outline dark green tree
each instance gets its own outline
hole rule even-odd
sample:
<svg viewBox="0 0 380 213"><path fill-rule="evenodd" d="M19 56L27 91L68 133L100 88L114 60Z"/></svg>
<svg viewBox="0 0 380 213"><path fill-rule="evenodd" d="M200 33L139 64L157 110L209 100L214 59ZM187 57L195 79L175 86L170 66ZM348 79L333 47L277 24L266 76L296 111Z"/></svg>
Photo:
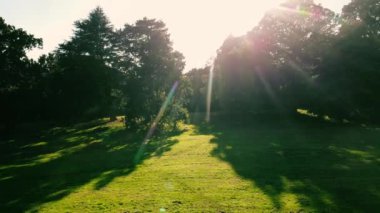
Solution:
<svg viewBox="0 0 380 213"><path fill-rule="evenodd" d="M186 73L184 78L188 81L190 89L190 96L189 105L187 106L190 111L195 112L205 112L206 108L206 105L207 93L209 77L210 68L208 65L208 67L197 69L193 69Z"/></svg>
<svg viewBox="0 0 380 213"><path fill-rule="evenodd" d="M313 80L317 74L316 69L321 62L321 58L325 47L329 46L330 37L334 36L335 28L334 13L327 9L315 4L310 0L292 0L284 3L278 8L268 12L257 26L245 36L235 38L230 36L219 49L215 67L216 94L220 100L221 105L225 110L235 112L245 112L282 111L295 111L296 107L307 106L310 102L309 98L313 88Z"/></svg>
<svg viewBox="0 0 380 213"><path fill-rule="evenodd" d="M328 114L340 120L344 119L376 122L380 121L378 110L380 106L378 95L380 91L378 84L380 80L380 6L379 1L373 0L355 0L343 8L343 12L339 23L341 26L338 33L334 39L330 48L326 50L324 61L320 68L320 74L316 81L319 88L318 99L319 104L314 104L315 111L320 114Z"/></svg>
<svg viewBox="0 0 380 213"><path fill-rule="evenodd" d="M89 15L87 19L74 22L75 28L73 37L69 40L60 45L56 52L57 58L57 69L54 73L54 96L56 107L59 111L58 115L64 116L64 118L82 116L95 116L106 115L115 116L116 90L118 90L118 74L117 70L113 68L114 58L114 47L113 43L114 35L113 28L108 19L101 8L97 7Z"/></svg>
<svg viewBox="0 0 380 213"><path fill-rule="evenodd" d="M36 38L22 29L6 24L4 19L0 17L0 103L1 107L0 112L0 125L4 128L8 128L18 121L23 120L25 116L29 116L27 112L34 101L28 98L28 93L37 85L40 75L39 71L36 67L36 63L28 58L26 55L26 51L36 47L42 47L42 39Z"/></svg>
<svg viewBox="0 0 380 213"><path fill-rule="evenodd" d="M134 25L126 25L123 29L118 32L118 50L117 54L120 60L118 60L118 69L123 72L124 77L125 93L127 99L126 118L127 127L133 128L140 124L144 125L152 122L156 116L174 84L180 80L181 74L185 64L183 55L173 49L169 34L165 25L162 21L145 18L137 21Z"/></svg>
<svg viewBox="0 0 380 213"><path fill-rule="evenodd" d="M112 43L113 37L113 27L100 6L91 11L87 19L79 20L74 23L75 28L74 30L74 34L70 40L65 42L61 44L58 51L62 55L68 56L72 55L77 56L90 56L105 62L111 63L113 60L113 47Z"/></svg>

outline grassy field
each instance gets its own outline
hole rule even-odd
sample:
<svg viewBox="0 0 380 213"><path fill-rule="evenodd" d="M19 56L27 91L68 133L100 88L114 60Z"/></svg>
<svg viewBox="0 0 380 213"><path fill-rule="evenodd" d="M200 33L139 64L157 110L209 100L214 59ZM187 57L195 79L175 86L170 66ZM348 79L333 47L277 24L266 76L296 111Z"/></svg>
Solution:
<svg viewBox="0 0 380 213"><path fill-rule="evenodd" d="M138 133L125 131L121 121L111 122L102 119L69 127L53 128L38 134L21 136L11 140L1 141L0 174L0 212L374 212L380 209L380 129L309 121L292 121L288 119L273 119L257 118L250 122L236 122L214 119L213 125L183 125L181 133L153 138L144 149L142 159L139 164L133 162L145 136L145 132Z"/></svg>

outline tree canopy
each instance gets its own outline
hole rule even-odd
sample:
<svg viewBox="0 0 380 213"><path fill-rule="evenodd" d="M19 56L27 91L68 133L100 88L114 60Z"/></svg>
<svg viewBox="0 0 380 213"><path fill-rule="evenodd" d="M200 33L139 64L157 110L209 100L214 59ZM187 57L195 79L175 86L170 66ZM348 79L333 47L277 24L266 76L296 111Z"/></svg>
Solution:
<svg viewBox="0 0 380 213"><path fill-rule="evenodd" d="M24 103L24 101L30 100L31 96L38 84L38 79L41 75L35 61L28 59L25 52L35 47L42 47L42 39L36 38L22 29L6 24L4 19L0 17L0 103L1 107L0 114L0 123L8 126L13 124L32 111L33 105L32 103L28 108Z"/></svg>
<svg viewBox="0 0 380 213"><path fill-rule="evenodd" d="M378 102L377 95L379 91L376 83L379 79L379 37L378 20L380 15L378 1L353 1L343 8L343 14L336 14L310 0L290 0L265 15L259 24L244 36L227 38L219 50L215 63L215 97L223 110L229 112L238 112L242 113L271 111L294 112L299 108L308 109L322 116L327 115L340 119L359 120L370 120L377 114Z"/></svg>
<svg viewBox="0 0 380 213"><path fill-rule="evenodd" d="M5 23L4 19L0 18L0 75L1 126L12 126L11 123L35 120L57 120L64 121L104 116L126 115L126 127L146 126L155 121L159 112L166 111L162 120L172 124L187 117L186 109L199 112L207 110L206 99L210 76L213 71L213 111L248 114L269 112L294 113L298 108L306 109L321 116L327 115L338 120L373 122L380 122L380 116L378 111L380 107L378 83L380 79L380 3L376 0L352 0L339 15L310 0L287 0L279 7L267 12L258 24L243 36L235 37L229 36L217 51L217 56L212 65L182 73L185 63L184 56L173 48L172 42L165 23L159 20L144 18L131 24L127 23L120 29L115 29L100 6L95 8L86 18L75 22L72 37L61 43L55 51L41 57L36 61L28 58L25 52L33 48L42 46L42 40L22 30Z"/></svg>

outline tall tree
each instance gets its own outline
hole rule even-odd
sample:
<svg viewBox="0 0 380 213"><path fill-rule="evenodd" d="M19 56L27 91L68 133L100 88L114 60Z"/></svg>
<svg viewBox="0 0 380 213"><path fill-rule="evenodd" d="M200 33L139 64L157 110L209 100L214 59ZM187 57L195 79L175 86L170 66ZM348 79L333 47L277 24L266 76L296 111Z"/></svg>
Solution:
<svg viewBox="0 0 380 213"><path fill-rule="evenodd" d="M184 58L182 54L173 49L169 34L165 25L162 21L145 18L137 21L134 25L125 25L124 29L118 32L119 43L118 48L118 56L123 59L118 62L119 70L123 70L126 81L125 88L127 100L126 117L127 126L135 126L139 123L148 123L152 121L159 111L161 106L164 102L172 86L175 85L175 82L180 80L181 73L184 67Z"/></svg>
<svg viewBox="0 0 380 213"><path fill-rule="evenodd" d="M27 98L27 92L36 85L40 74L35 68L35 63L26 57L26 51L36 47L42 47L42 39L36 38L22 29L19 29L11 25L6 24L4 19L0 17L0 103L1 107L0 112L0 123L8 126L12 123L16 122L26 115L24 112L27 110L24 98Z"/></svg>
<svg viewBox="0 0 380 213"><path fill-rule="evenodd" d="M13 26L6 24L3 18L0 17L0 75L1 73L0 82L0 91L5 92L15 90L21 87L26 85L26 81L28 81L28 75L32 74L26 69L30 61L26 55L26 51L31 49L35 47L42 47L42 39L38 39L21 29L18 29Z"/></svg>
<svg viewBox="0 0 380 213"><path fill-rule="evenodd" d="M113 27L103 11L101 7L97 7L88 15L87 19L79 20L74 23L75 28L74 30L74 34L70 40L61 44L59 49L59 53L63 55L86 56L90 56L103 61L110 62L112 61L113 51L112 38L113 40Z"/></svg>
<svg viewBox="0 0 380 213"><path fill-rule="evenodd" d="M57 51L58 63L58 70L55 74L55 92L57 108L61 110L59 114L63 116L96 115L101 115L106 113L111 114L114 99L112 91L117 88L117 72L112 66L114 57L113 52L113 28L108 19L101 8L97 7L89 15L87 19L74 22L75 28L73 37L69 40L60 45Z"/></svg>
<svg viewBox="0 0 380 213"><path fill-rule="evenodd" d="M291 0L284 3L278 8L268 12L254 29L246 35L238 38L229 37L219 50L215 68L216 91L221 101L221 105L230 111L242 111L293 110L298 106L307 104L313 80L316 74L315 68L321 63L320 59L323 55L323 47L328 46L335 29L334 18L334 13L327 9L315 4L310 0Z"/></svg>
<svg viewBox="0 0 380 213"><path fill-rule="evenodd" d="M380 102L377 96L380 92L378 84L380 80L380 2L376 0L354 0L344 7L340 22L341 27L338 34L333 41L330 49L326 49L326 55L324 58L324 63L321 67L320 77L317 80L318 86L322 89L318 99L321 107L317 111L320 113L328 114L341 119L373 121L380 122L380 117L378 111L380 107Z"/></svg>
<svg viewBox="0 0 380 213"><path fill-rule="evenodd" d="M184 75L187 80L191 89L191 94L188 107L190 111L195 112L205 112L206 108L207 91L208 87L209 75L210 71L210 67L204 67L206 68L194 69L190 70L189 72Z"/></svg>

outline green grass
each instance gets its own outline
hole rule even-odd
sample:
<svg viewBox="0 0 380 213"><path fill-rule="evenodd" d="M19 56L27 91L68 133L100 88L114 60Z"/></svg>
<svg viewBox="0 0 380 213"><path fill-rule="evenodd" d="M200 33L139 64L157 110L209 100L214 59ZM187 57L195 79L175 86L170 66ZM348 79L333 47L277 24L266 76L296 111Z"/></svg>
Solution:
<svg viewBox="0 0 380 213"><path fill-rule="evenodd" d="M255 122L236 122L214 119L213 125L183 125L181 133L153 138L144 149L142 159L137 166L133 161L142 144L145 134L125 131L121 122L107 122L103 119L68 127L55 128L45 131L33 139L27 135L10 140L1 142L0 173L0 212L298 212L302 211L307 212L374 212L380 208L380 129L346 126L329 123L305 121L293 121L281 119L249 119Z"/></svg>

